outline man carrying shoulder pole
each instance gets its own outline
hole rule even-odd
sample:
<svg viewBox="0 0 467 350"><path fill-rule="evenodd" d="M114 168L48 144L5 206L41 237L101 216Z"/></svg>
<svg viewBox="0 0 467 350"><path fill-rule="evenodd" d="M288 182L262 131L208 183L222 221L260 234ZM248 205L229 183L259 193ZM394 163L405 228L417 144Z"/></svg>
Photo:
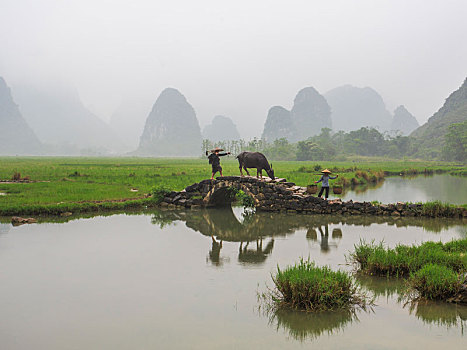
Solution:
<svg viewBox="0 0 467 350"><path fill-rule="evenodd" d="M335 179L339 176L338 175L334 176L335 177L330 176L331 172L330 170L326 169L320 172L323 173L323 174L320 179L320 180L314 182L317 183L322 182L322 186L318 196L319 197L321 198L322 195L324 190L325 190L325 197L326 201L328 199L329 191L329 179Z"/></svg>
<svg viewBox="0 0 467 350"><path fill-rule="evenodd" d="M220 172L220 176L223 176L222 172L222 168L220 165L220 156L225 156L231 154L230 152L224 153L219 153L224 150L220 148L216 148L210 151L212 153L208 156L209 162L212 166L212 175L211 179L213 179L216 173L216 172ZM206 156L208 155L208 151L206 151Z"/></svg>

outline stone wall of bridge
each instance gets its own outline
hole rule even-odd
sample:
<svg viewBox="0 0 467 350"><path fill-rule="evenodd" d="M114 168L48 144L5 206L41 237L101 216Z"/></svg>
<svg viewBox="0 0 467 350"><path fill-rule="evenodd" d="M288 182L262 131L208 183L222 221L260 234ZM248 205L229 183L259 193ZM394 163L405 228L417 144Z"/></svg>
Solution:
<svg viewBox="0 0 467 350"><path fill-rule="evenodd" d="M392 204L376 204L369 202L355 202L351 200L343 202L339 199L326 200L307 193L306 189L284 179L278 179L272 180L268 178L259 179L255 177L226 176L218 177L214 180L204 180L189 186L179 192L169 192L160 205L172 208L195 208L228 205L235 199L235 189L243 191L252 198L255 208L260 211L279 212L323 214L358 215L376 215L413 217L430 215L425 213L421 204L415 204L399 202ZM467 217L467 209L459 207L446 213L439 213L435 216Z"/></svg>

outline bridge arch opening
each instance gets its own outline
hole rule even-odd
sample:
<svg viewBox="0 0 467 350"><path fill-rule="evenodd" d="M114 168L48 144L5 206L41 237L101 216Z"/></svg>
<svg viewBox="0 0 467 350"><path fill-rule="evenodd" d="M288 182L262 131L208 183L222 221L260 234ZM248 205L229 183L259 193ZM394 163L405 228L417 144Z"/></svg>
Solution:
<svg viewBox="0 0 467 350"><path fill-rule="evenodd" d="M222 184L216 185L210 192L205 199L207 206L213 207L230 206L236 199L237 194L240 190L244 192L246 196L250 197L253 206L258 202L254 195L247 186L245 186L239 183L232 186L226 186Z"/></svg>

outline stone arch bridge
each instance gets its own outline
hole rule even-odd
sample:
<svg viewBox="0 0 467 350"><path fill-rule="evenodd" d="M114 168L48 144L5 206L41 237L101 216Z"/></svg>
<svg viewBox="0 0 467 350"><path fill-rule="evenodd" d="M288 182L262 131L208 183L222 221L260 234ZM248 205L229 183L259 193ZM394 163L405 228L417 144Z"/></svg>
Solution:
<svg viewBox="0 0 467 350"><path fill-rule="evenodd" d="M223 176L212 180L208 179L189 186L179 192L169 192L159 205L170 208L189 208L212 207L228 205L235 199L235 190L241 190L251 197L255 208L261 211L278 212L276 211L299 212L313 214L373 215L381 215L397 217L404 216L412 217L417 216L432 216L432 214L424 211L422 204L415 204L399 202L394 204L377 204L369 202L354 202L350 200L346 202L336 199L327 201L307 193L305 187L296 186L294 182L289 182L285 179L281 178L273 180L266 178L259 179L255 177L245 176ZM439 216L452 217L467 217L467 209L460 207Z"/></svg>

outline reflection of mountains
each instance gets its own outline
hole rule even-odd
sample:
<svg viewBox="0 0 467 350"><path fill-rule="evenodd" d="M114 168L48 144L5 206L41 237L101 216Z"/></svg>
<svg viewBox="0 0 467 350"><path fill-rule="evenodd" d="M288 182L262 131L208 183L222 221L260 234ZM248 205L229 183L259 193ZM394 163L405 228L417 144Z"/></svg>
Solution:
<svg viewBox="0 0 467 350"><path fill-rule="evenodd" d="M284 329L293 339L301 341L318 339L322 334L327 334L329 335L343 330L347 326L358 319L354 311L348 310L324 312L313 313L284 309L276 309L270 316L270 323L274 325L278 329Z"/></svg>

